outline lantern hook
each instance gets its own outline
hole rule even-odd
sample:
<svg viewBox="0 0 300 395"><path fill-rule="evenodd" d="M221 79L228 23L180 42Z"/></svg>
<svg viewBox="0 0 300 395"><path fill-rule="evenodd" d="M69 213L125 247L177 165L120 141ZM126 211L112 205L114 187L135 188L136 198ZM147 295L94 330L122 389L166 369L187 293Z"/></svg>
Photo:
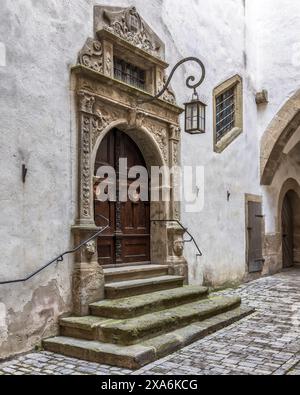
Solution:
<svg viewBox="0 0 300 395"><path fill-rule="evenodd" d="M156 95L149 99L144 100L139 98L138 103L141 104L151 102L156 99L160 98L165 92L168 88L175 72L182 64L189 62L196 62L201 68L202 74L200 80L196 83L192 83L196 80L195 76L189 76L186 80L186 86L189 88L194 90L194 95L198 95L196 89L203 83L206 74L205 67L201 60L195 57L187 57L178 62L174 67L171 72L167 81L162 89Z"/></svg>

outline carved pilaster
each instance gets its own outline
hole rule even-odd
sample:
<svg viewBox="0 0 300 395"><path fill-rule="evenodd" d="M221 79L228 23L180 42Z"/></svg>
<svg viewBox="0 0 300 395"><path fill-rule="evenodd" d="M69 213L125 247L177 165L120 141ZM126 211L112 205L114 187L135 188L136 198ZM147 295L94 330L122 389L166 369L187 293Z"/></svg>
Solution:
<svg viewBox="0 0 300 395"><path fill-rule="evenodd" d="M103 55L104 75L109 76L107 77L112 77L114 76L114 72L113 67L114 67L113 56L113 44L106 40L104 40L102 41L103 49Z"/></svg>
<svg viewBox="0 0 300 395"><path fill-rule="evenodd" d="M171 168L180 167L180 134L181 132L179 126L175 125L169 125L169 162ZM172 195L170 207L170 218L180 220L180 202L179 195L176 200L176 191L179 192L180 185L178 185L181 180L177 177L176 179L176 174L172 174L171 183L171 193Z"/></svg>
<svg viewBox="0 0 300 395"><path fill-rule="evenodd" d="M77 222L80 224L94 224L93 211L93 199L92 182L93 170L91 167L91 153L92 149L91 142L91 124L94 102L95 104L95 98L91 95L87 95L81 92L79 94L80 121L79 146L79 214L79 218Z"/></svg>

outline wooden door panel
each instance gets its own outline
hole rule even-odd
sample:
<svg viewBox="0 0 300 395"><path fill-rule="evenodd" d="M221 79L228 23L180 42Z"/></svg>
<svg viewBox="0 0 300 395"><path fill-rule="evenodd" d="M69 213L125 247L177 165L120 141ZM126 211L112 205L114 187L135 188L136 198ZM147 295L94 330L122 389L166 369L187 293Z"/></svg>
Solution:
<svg viewBox="0 0 300 395"><path fill-rule="evenodd" d="M133 202L129 201L125 202L101 202L95 201L95 216L102 215L109 219L110 223L110 227L104 232L104 237L100 237L98 243L98 249L99 263L102 265L109 265L118 263L129 263L148 262L150 259L150 206L149 202ZM115 130L106 136L98 150L95 167L95 171L101 166L111 165L116 169L117 175L117 183L120 179L120 170L117 166L120 158L127 158L128 169L134 166L141 166L146 167L145 162L139 149L132 139L122 132ZM103 224L100 219L95 218L96 222L99 226ZM127 181L127 187L136 180L131 179Z"/></svg>
<svg viewBox="0 0 300 395"><path fill-rule="evenodd" d="M150 238L147 236L141 237L123 237L122 244L123 253L123 257L124 263L129 263L146 262L150 261Z"/></svg>
<svg viewBox="0 0 300 395"><path fill-rule="evenodd" d="M248 259L249 273L254 273L262 271L264 261L263 256L263 242L262 238L263 232L263 225L262 204L259 202L248 201Z"/></svg>
<svg viewBox="0 0 300 395"><path fill-rule="evenodd" d="M100 217L98 217L99 215L103 216L109 220L109 228L102 234L107 235L109 234L113 236L115 233L115 221L116 223L115 216L115 203L113 202L103 202L95 201L95 222L97 226L101 226L105 225L105 224L104 220Z"/></svg>
<svg viewBox="0 0 300 395"><path fill-rule="evenodd" d="M98 261L100 265L114 265L115 263L115 241L114 237L109 237L106 236L98 238L97 244L98 252Z"/></svg>

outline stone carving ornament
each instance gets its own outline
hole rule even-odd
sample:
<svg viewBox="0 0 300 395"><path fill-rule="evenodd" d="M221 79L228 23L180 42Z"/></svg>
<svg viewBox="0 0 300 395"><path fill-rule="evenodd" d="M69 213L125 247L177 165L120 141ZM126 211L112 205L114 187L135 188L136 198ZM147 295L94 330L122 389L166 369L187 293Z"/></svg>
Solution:
<svg viewBox="0 0 300 395"><path fill-rule="evenodd" d="M81 174L82 180L82 194L81 198L82 202L82 214L84 218L88 218L91 216L90 197L91 199L90 180L90 116L86 115L82 115L82 119L82 176Z"/></svg>
<svg viewBox="0 0 300 395"><path fill-rule="evenodd" d="M171 86L169 84L169 86L164 93L161 98L167 102L171 104L176 104L176 97L174 92ZM158 93L162 90L166 83L168 79L166 74L164 73L159 73L158 84L157 93Z"/></svg>
<svg viewBox="0 0 300 395"><path fill-rule="evenodd" d="M160 126L155 124L150 123L146 123L145 125L154 137L158 144L161 151L162 152L165 163L168 163L168 151L169 153L168 146L168 134L166 128Z"/></svg>
<svg viewBox="0 0 300 395"><path fill-rule="evenodd" d="M184 247L184 242L182 238L179 237L175 239L173 245L173 250L175 254L177 257L181 257L183 255Z"/></svg>
<svg viewBox="0 0 300 395"><path fill-rule="evenodd" d="M143 22L140 16L137 12L135 7L131 7L121 11L109 11L105 10L103 14L108 23L107 30L122 38L141 49L142 49L158 57L158 49L155 44L151 39L150 35L147 31Z"/></svg>
<svg viewBox="0 0 300 395"><path fill-rule="evenodd" d="M78 63L95 71L101 73L103 72L103 53L102 44L98 41L91 38L88 38L83 48L79 54Z"/></svg>
<svg viewBox="0 0 300 395"><path fill-rule="evenodd" d="M94 241L92 241L88 243L85 248L86 254L90 260L93 257L97 250L96 246L96 242Z"/></svg>

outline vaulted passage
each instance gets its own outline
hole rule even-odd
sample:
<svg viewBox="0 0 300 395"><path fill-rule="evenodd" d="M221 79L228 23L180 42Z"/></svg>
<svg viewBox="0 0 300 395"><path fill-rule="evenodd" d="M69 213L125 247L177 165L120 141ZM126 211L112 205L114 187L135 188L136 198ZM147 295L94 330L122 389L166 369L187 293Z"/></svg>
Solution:
<svg viewBox="0 0 300 395"><path fill-rule="evenodd" d="M134 201L128 199L127 202L120 201L120 192L119 188L120 182L124 183L124 178L128 178L125 185L127 191L132 183L139 179L139 174L134 178L129 178L128 175L129 170L135 166L141 166L146 169L146 164L142 154L138 147L132 139L124 133L116 129L114 129L106 136L100 145L96 159L95 168L95 176L99 169L104 166L110 166L115 169L117 189L116 194L116 199L111 199L106 202L98 201L95 194L95 223L101 226L98 214L110 219L110 228L98 240L98 260L101 265L119 265L131 263L142 263L150 261L150 204L149 199L143 202L139 195L141 191L137 189ZM127 169L126 174L121 174L122 170L119 166L119 159L127 159ZM148 179L146 185L142 185L143 192L149 195L148 190Z"/></svg>

